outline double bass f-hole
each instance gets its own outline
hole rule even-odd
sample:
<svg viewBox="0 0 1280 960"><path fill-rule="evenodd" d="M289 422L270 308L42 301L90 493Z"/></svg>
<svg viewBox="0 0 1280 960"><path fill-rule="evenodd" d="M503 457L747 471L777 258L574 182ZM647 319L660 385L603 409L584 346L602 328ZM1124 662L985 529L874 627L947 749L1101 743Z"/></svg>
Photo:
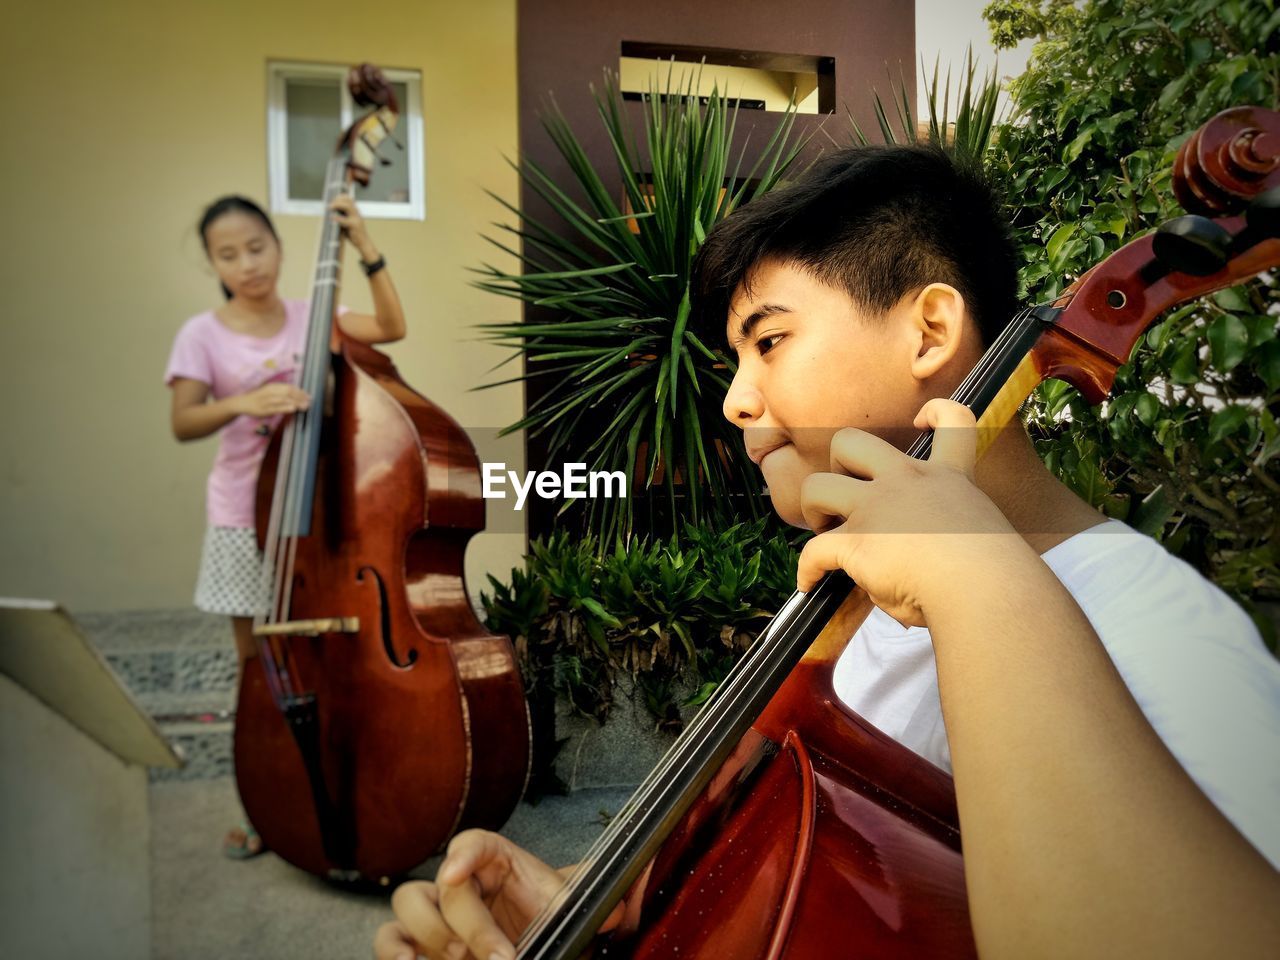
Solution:
<svg viewBox="0 0 1280 960"><path fill-rule="evenodd" d="M366 582L366 573L373 581L377 588L381 640L388 660L396 667L405 668L412 666L417 660L418 654L416 649L410 648L402 659L396 650L386 588L382 578L372 566L365 566L360 569L356 576L357 582Z"/></svg>

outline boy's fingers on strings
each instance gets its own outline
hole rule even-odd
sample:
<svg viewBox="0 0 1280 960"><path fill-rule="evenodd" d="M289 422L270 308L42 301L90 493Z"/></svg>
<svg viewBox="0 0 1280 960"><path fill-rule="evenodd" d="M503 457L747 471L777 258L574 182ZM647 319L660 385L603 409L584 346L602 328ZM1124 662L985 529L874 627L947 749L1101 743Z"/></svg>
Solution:
<svg viewBox="0 0 1280 960"><path fill-rule="evenodd" d="M915 418L914 427L932 430L934 434L929 462L942 464L954 468L973 480L977 452L977 421L972 411L964 405L946 398L936 398L927 402Z"/></svg>
<svg viewBox="0 0 1280 960"><path fill-rule="evenodd" d="M857 546L857 537L838 531L832 531L817 536L808 541L802 549L798 560L797 577L797 588L802 591L811 590L828 571L843 569L853 575L850 569Z"/></svg>

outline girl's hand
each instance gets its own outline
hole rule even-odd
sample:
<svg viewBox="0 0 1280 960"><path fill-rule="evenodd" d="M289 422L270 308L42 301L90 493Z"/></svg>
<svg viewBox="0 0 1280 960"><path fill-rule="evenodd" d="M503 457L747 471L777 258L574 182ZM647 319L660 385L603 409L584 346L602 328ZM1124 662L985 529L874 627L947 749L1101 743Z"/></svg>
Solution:
<svg viewBox="0 0 1280 960"><path fill-rule="evenodd" d="M804 481L800 502L808 526L820 533L805 545L799 558L798 587L810 590L827 570L842 569L867 591L873 602L904 625L927 625L927 608L964 589L966 579L992 551L1027 547L998 509L973 482L977 434L975 417L967 407L946 399L935 399L924 405L913 425L934 430L932 453L928 461L917 461L870 433L850 428L837 432L831 444L831 472L813 474Z"/></svg>
<svg viewBox="0 0 1280 960"><path fill-rule="evenodd" d="M331 202L330 207L334 214L334 219L342 227L344 236L353 244L363 261L367 263L375 261L378 257L378 251L369 237L364 219L360 213L353 198L346 195L340 195Z"/></svg>
<svg viewBox="0 0 1280 960"><path fill-rule="evenodd" d="M455 835L433 882L415 881L400 885L391 898L396 920L383 925L373 940L376 960L411 960L420 954L431 959L461 960L465 957L514 959L514 943L531 920L566 882L561 874L526 851L494 832L472 829Z"/></svg>
<svg viewBox="0 0 1280 960"><path fill-rule="evenodd" d="M236 397L238 413L260 419L265 419L306 409L310 403L310 396L303 390L287 383L269 383Z"/></svg>

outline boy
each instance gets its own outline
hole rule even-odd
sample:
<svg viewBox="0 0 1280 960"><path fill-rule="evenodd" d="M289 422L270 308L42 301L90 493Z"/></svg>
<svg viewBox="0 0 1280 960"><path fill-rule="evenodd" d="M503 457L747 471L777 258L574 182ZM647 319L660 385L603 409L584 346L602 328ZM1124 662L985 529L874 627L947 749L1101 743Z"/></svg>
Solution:
<svg viewBox="0 0 1280 960"><path fill-rule="evenodd" d="M1047 473L1017 421L1002 431L976 466L974 416L948 398L1014 311L1014 251L995 199L979 180L927 147L850 149L829 157L793 185L755 200L711 232L694 268L698 316L724 329L739 366L724 403L784 520L821 532L801 552L798 587L807 590L829 569L844 568L879 607L853 637L836 669L837 691L859 714L954 775L965 847L965 875L975 936L982 956L1263 955L1280 941L1280 834L1274 822L1280 793L1280 666L1265 652L1249 620L1216 589L1151 541L1100 516ZM562 883L562 876L498 835L476 831L456 837L434 883L405 884L392 899L398 920L379 931L377 957L514 957L511 941ZM913 461L900 450L925 427L936 434L929 462Z"/></svg>

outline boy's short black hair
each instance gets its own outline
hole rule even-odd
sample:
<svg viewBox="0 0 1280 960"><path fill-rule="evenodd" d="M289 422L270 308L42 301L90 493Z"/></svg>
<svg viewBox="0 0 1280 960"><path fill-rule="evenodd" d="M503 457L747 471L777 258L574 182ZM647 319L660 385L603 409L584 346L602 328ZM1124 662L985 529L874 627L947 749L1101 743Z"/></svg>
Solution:
<svg viewBox="0 0 1280 960"><path fill-rule="evenodd" d="M820 281L845 291L860 308L880 316L906 296L933 282L947 282L961 293L986 345L993 343L1017 308L1017 258L1010 227L995 193L980 172L956 161L938 147L918 145L848 147L823 157L793 183L768 192L740 208L713 229L695 258L691 281L695 324L704 332L723 331L731 299L756 264L771 258L794 264Z"/></svg>

